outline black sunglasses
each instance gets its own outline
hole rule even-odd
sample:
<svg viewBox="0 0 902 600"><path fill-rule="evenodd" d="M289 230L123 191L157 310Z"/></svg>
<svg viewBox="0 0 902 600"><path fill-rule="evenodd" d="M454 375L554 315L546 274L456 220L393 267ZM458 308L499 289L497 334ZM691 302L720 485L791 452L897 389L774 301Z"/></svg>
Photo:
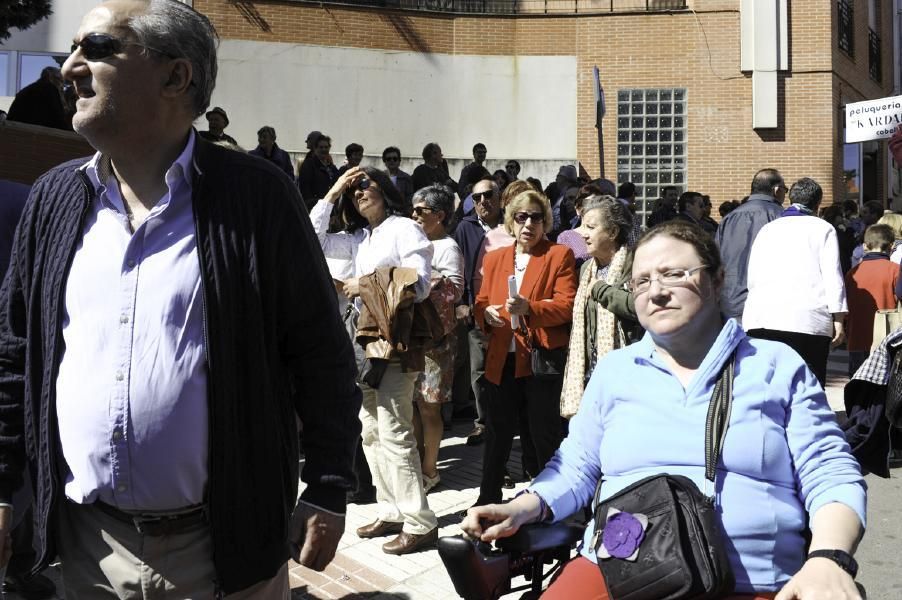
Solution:
<svg viewBox="0 0 902 600"><path fill-rule="evenodd" d="M355 185L355 189L361 190L362 191L366 190L371 187L372 181L368 178L364 177Z"/></svg>
<svg viewBox="0 0 902 600"><path fill-rule="evenodd" d="M168 57L173 58L170 54L164 52L148 46L132 41L124 41L104 33L92 33L85 36L79 41L73 43L70 49L71 53L75 53L80 47L85 58L89 60L102 60L122 51L123 47L130 45L139 46Z"/></svg>
<svg viewBox="0 0 902 600"><path fill-rule="evenodd" d="M400 157L398 156L386 156L384 159L385 162L391 162L400 161Z"/></svg>
<svg viewBox="0 0 902 600"><path fill-rule="evenodd" d="M544 225L545 216L544 212L527 212L516 212L513 216L514 221L519 224L525 224L529 220L533 223L543 223Z"/></svg>
<svg viewBox="0 0 902 600"><path fill-rule="evenodd" d="M412 208L414 215L421 216L425 214L430 214L436 211L428 207L422 206L416 206Z"/></svg>
<svg viewBox="0 0 902 600"><path fill-rule="evenodd" d="M491 200L494 196L494 190L491 189L481 193L475 192L472 193L472 198L474 202L480 202L484 199L485 200Z"/></svg>

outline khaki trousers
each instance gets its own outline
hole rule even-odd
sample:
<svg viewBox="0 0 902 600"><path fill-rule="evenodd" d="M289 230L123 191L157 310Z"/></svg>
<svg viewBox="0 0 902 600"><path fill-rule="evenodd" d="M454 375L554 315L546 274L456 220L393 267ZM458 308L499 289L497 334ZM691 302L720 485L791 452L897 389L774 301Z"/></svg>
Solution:
<svg viewBox="0 0 902 600"><path fill-rule="evenodd" d="M92 506L64 502L60 512L58 543L66 600L213 600L216 596L215 571L212 559L212 541L207 526L201 525L173 535L151 536L139 534L133 526L124 523ZM228 600L286 600L290 597L287 562L273 578L236 593L224 597Z"/></svg>
<svg viewBox="0 0 902 600"><path fill-rule="evenodd" d="M422 535L437 527L437 520L433 511L429 508L422 482L421 466L413 431L413 391L418 372L402 373L399 361L392 360L389 364L377 390L361 383L363 401L361 411L363 450L370 467L377 493L379 519L384 521L404 523L403 528L407 533Z"/></svg>

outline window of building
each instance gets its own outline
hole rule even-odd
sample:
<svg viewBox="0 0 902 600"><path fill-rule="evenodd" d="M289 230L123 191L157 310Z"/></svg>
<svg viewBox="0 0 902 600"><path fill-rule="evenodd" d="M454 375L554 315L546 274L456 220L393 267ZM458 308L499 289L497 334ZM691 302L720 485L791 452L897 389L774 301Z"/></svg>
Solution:
<svg viewBox="0 0 902 600"><path fill-rule="evenodd" d="M617 166L617 183L632 182L636 185L638 215L645 221L645 216L653 211L655 200L661 196L661 189L672 184L681 192L685 189L686 173L686 88L656 89L631 89L618 91Z"/></svg>
<svg viewBox="0 0 902 600"><path fill-rule="evenodd" d="M846 0L837 0L838 36L837 40L839 48L850 57L854 57L854 16L852 3Z"/></svg>
<svg viewBox="0 0 902 600"><path fill-rule="evenodd" d="M19 65L17 83L17 91L39 79L42 70L46 67L50 66L59 68L69 55L64 55L45 53L25 53L23 52L19 54Z"/></svg>
<svg viewBox="0 0 902 600"><path fill-rule="evenodd" d="M9 67L10 59L9 52L0 52L0 96L7 96L11 95L8 90L9 72Z"/></svg>
<svg viewBox="0 0 902 600"><path fill-rule="evenodd" d="M882 79L882 49L879 22L880 2L877 0L870 0L868 4L868 42L869 74L872 79L879 83Z"/></svg>

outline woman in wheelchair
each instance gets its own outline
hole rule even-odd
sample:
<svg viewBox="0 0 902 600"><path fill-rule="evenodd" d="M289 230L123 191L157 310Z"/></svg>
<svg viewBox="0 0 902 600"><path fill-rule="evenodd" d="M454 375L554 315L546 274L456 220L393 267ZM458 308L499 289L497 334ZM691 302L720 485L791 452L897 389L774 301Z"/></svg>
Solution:
<svg viewBox="0 0 902 600"><path fill-rule="evenodd" d="M509 502L471 508L461 526L466 535L487 542L513 535L523 524L561 520L591 503L599 479L598 503L650 475L664 473L688 477L700 490L705 489L705 428L708 403L722 367L735 354L732 409L715 479L715 511L735 581L732 599L860 599L853 577L858 567L851 558L865 524L866 486L825 398L825 392L799 356L784 344L748 338L734 318L723 322L718 299L724 278L718 248L710 236L694 224L672 220L648 231L637 245L629 287L633 293L639 322L649 333L640 341L600 359L562 446L528 489ZM608 599L608 595L592 542L594 523L588 523L579 556L565 565L541 597L548 599Z"/></svg>

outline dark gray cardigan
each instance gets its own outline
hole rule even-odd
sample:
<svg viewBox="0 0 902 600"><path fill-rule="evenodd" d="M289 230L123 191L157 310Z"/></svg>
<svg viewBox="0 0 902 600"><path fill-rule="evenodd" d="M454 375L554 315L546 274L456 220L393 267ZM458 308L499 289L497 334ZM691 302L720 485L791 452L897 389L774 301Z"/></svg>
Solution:
<svg viewBox="0 0 902 600"><path fill-rule="evenodd" d="M229 594L275 574L288 557L287 534L298 485L298 415L304 426L306 501L337 512L344 512L344 495L354 482L352 462L359 431L360 394L354 382L356 373L352 349L339 317L334 289L319 245L294 183L267 161L215 146L198 138L194 157L193 202L203 292L209 399L209 473L207 498L219 588ZM84 159L63 164L42 176L34 186L16 235L11 262L0 296L0 501L8 501L20 481L25 458L31 470L35 494L37 570L46 566L55 556L55 514L63 498L63 467L56 420L55 382L63 351L62 324L65 283L94 191L79 168Z"/></svg>

